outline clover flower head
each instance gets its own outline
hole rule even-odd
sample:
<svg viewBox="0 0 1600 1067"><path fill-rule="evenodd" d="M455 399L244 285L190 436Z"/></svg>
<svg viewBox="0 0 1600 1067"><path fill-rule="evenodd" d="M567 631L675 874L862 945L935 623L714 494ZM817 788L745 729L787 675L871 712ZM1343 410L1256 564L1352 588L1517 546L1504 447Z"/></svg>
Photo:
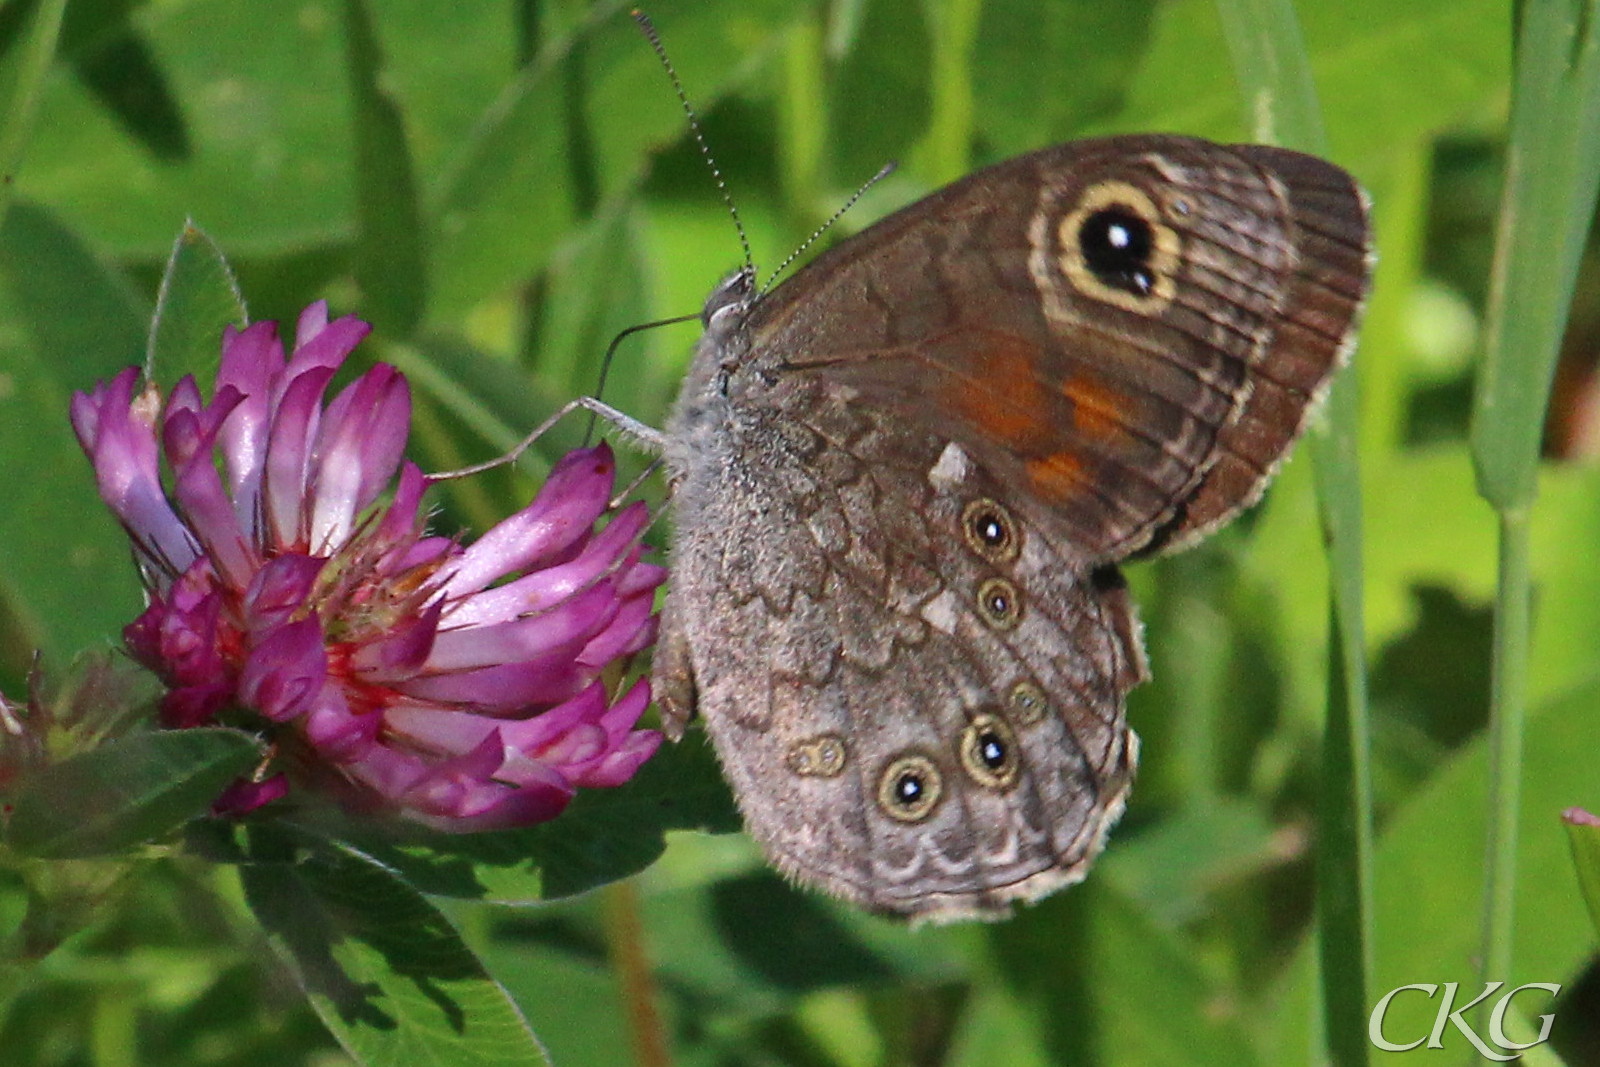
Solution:
<svg viewBox="0 0 1600 1067"><path fill-rule="evenodd" d="M400 371L380 362L326 401L331 381L370 327L352 316L329 321L325 303L304 310L288 355L271 321L227 331L211 400L187 376L164 398L132 368L74 398L70 415L103 497L130 537L149 605L123 632L129 653L166 683L160 715L170 729L238 720L264 728L287 771L236 784L217 803L220 811L243 812L279 797L294 779L331 786L348 804L391 811L449 832L499 828L541 821L560 813L579 787L615 786L629 779L660 744L660 733L635 727L650 698L644 679L612 700L601 671L654 640L653 597L666 572L639 559L647 514L641 503L608 514L615 463L606 445L573 452L559 462L532 503L469 544L427 532L422 504L429 478L403 456L410 420L410 389Z"/></svg>

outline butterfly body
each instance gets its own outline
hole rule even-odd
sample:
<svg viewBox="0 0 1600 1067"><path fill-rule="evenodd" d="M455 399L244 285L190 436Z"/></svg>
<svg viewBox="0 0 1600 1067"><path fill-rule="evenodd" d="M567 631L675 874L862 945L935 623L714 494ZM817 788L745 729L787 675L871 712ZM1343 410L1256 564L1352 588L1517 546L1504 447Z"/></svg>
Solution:
<svg viewBox="0 0 1600 1067"><path fill-rule="evenodd" d="M936 921L994 916L1083 876L1124 804L1138 749L1123 713L1123 695L1146 676L1138 625L1115 565L1129 556L1190 542L1254 500L1335 368L1366 285L1366 211L1354 184L1337 168L1293 153L1150 135L1079 142L1023 156L959 181L845 241L766 295L738 276L707 303L705 332L666 433L677 529L654 678L669 730L701 712L751 832L785 873L877 911Z"/></svg>

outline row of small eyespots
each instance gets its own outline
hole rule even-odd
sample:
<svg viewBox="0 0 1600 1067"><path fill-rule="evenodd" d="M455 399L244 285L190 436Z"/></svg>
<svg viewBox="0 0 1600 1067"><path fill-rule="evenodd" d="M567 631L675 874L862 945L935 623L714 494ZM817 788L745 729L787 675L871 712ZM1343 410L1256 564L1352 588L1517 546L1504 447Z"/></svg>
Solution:
<svg viewBox="0 0 1600 1067"><path fill-rule="evenodd" d="M979 786L999 790L1010 788L1019 773L1016 738L1010 724L1000 716L980 713L969 722L956 745L959 765ZM885 812L899 821L914 822L927 818L943 795L943 779L937 763L925 754L913 752L899 756L887 765L879 778L878 803ZM990 498L977 498L964 507L960 521L964 541L980 558L999 567L1013 562L1020 556L1022 541L1020 528L1008 509ZM993 575L980 582L975 596L979 616L994 630L1010 630L1021 620L1022 602L1016 586L1006 577ZM1045 716L1045 696L1034 683L1023 681L1013 686L1009 699L1011 712L1021 725L1033 725Z"/></svg>
<svg viewBox="0 0 1600 1067"><path fill-rule="evenodd" d="M1002 790L1011 787L1019 772L1013 724L996 715L979 714L964 729L956 749L960 766L981 786ZM943 793L943 779L936 762L923 753L905 753L890 762L879 777L878 803L891 817L908 822L920 821L933 811ZM789 766L795 773L808 777L836 777L843 773L848 761L846 746L838 735L824 734L795 745L789 755ZM1014 684L1008 696L1008 717L1024 728L1044 720L1047 708L1044 692L1031 681Z"/></svg>
<svg viewBox="0 0 1600 1067"><path fill-rule="evenodd" d="M1020 556L1022 540L1020 528L1008 510L991 498L977 498L962 509L961 532L968 547L981 558L995 565L1009 564ZM1020 593L1015 584L1006 577L995 575L981 581L976 592L975 605L981 618L992 629L1003 631L1013 629L1021 620L1023 608Z"/></svg>
<svg viewBox="0 0 1600 1067"><path fill-rule="evenodd" d="M1015 736L1009 724L997 715L981 714L972 719L964 729L957 744L958 765L980 786L1003 791L1015 783L1020 769ZM879 780L878 803L885 812L899 821L916 822L925 818L935 809L943 794L943 777L936 762L924 753L912 752L900 755L886 766Z"/></svg>

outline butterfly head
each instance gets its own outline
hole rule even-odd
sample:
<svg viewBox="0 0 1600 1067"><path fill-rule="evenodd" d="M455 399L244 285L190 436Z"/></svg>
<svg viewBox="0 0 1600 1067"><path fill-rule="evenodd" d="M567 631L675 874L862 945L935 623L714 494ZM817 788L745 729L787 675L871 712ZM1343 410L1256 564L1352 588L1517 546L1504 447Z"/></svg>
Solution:
<svg viewBox="0 0 1600 1067"><path fill-rule="evenodd" d="M709 295L702 309L701 320L706 332L724 331L734 327L759 296L756 286L754 268L747 266L739 269L725 278Z"/></svg>

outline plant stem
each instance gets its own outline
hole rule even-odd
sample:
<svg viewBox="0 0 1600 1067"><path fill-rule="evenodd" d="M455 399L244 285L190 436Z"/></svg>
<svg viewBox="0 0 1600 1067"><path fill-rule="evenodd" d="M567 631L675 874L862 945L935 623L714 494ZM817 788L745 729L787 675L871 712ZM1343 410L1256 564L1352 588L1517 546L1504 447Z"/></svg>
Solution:
<svg viewBox="0 0 1600 1067"><path fill-rule="evenodd" d="M1529 517L1537 495L1541 438L1555 368L1570 309L1579 260L1600 184L1600 43L1595 34L1600 0L1526 0L1517 7L1510 129L1485 331L1485 350L1475 383L1471 444L1478 489L1500 518L1500 550L1491 689L1489 809L1486 834L1482 978L1486 981L1510 981L1514 959L1514 916L1527 673L1531 632L1530 603Z"/></svg>
<svg viewBox="0 0 1600 1067"><path fill-rule="evenodd" d="M631 879L608 885L604 890L604 921L610 960L619 984L636 1065L640 1067L671 1067L671 1054L657 1004L655 985L646 949L637 888Z"/></svg>
<svg viewBox="0 0 1600 1067"><path fill-rule="evenodd" d="M1515 891L1528 656L1531 629L1528 512L1516 508L1501 513L1497 607L1493 638L1492 696L1489 747L1490 758L1488 830L1484 904L1483 973L1486 981L1511 979Z"/></svg>

